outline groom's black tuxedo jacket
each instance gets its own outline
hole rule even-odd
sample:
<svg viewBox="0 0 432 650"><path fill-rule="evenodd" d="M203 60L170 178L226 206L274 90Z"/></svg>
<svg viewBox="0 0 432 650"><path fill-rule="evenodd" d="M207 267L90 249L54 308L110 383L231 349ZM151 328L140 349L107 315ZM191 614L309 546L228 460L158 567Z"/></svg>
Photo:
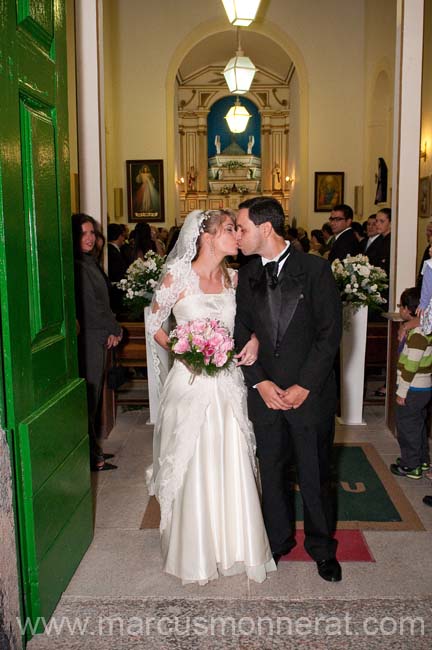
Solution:
<svg viewBox="0 0 432 650"><path fill-rule="evenodd" d="M246 383L249 388L262 381L268 379L285 389L295 383L311 391L303 406L307 409L312 408L327 413L335 407L335 389L333 367L341 336L341 306L339 294L328 262L315 256L301 253L292 248L290 253L280 272L278 286L272 290L267 284L267 276L260 257L240 269L237 291L237 309L235 331L236 346L240 350L254 331L260 342L258 360L251 366L242 366ZM257 390L249 390L249 405L251 420L266 421L273 419L275 412L267 408Z"/></svg>

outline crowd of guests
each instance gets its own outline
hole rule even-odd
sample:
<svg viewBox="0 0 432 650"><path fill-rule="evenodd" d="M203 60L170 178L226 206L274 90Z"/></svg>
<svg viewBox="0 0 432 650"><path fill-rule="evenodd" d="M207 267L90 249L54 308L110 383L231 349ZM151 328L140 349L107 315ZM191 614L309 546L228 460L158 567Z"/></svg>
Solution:
<svg viewBox="0 0 432 650"><path fill-rule="evenodd" d="M389 467L393 474L415 480L425 477L432 480L428 440L429 414L432 391L432 222L427 225L426 234L428 242L421 261L416 286L403 290L398 307L402 321L399 332L399 356L397 370L396 407L396 421L400 455ZM389 277L390 269L391 235L391 209L382 207L376 214L371 214L363 224L353 221L353 212L350 206L342 204L334 207L328 222L319 230L313 230L309 241L307 235L291 228L288 235L296 246L301 242L301 247L310 254L321 255L331 262L337 259L343 260L349 255L365 254L372 265L382 268ZM432 507L432 494L423 498L424 504ZM376 396L386 396L386 385L376 391Z"/></svg>

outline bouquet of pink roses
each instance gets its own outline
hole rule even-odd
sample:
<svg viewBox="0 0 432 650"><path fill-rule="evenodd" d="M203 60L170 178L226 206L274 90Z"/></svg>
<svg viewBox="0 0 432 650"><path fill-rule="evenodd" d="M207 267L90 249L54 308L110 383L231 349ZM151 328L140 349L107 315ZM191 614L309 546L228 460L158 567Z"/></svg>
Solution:
<svg viewBox="0 0 432 650"><path fill-rule="evenodd" d="M185 362L193 374L199 374L203 371L211 376L228 367L234 355L234 342L227 329L218 320L207 318L194 320L177 326L169 335L168 345L175 356Z"/></svg>

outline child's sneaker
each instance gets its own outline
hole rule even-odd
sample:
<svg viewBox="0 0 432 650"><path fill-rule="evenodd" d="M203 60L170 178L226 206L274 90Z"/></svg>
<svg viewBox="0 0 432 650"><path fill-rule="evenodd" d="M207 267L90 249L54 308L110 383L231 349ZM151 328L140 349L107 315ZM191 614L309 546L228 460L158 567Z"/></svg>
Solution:
<svg viewBox="0 0 432 650"><path fill-rule="evenodd" d="M390 465L390 469L392 473L396 475L410 478L416 480L421 479L423 475L421 467L413 468L404 467L400 465L395 463Z"/></svg>
<svg viewBox="0 0 432 650"><path fill-rule="evenodd" d="M430 470L432 470L430 463L426 462L422 462L420 467L421 467L422 472L426 472ZM401 464L401 459L402 458L398 457L396 459L396 464L400 466ZM431 476L431 481L432 479L432 474Z"/></svg>

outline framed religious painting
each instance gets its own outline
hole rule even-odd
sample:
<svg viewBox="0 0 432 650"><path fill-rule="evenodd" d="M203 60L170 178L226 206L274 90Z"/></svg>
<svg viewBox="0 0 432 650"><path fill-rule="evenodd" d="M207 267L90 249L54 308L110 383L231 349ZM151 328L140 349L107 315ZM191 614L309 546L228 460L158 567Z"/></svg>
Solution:
<svg viewBox="0 0 432 650"><path fill-rule="evenodd" d="M419 200L418 211L419 217L430 217L430 177L424 177L419 179Z"/></svg>
<svg viewBox="0 0 432 650"><path fill-rule="evenodd" d="M344 203L344 172L315 172L314 199L314 212L330 212L336 204Z"/></svg>
<svg viewBox="0 0 432 650"><path fill-rule="evenodd" d="M164 211L163 168L163 160L126 160L127 184L128 212L128 222L135 222L145 221L149 222L162 222L165 220Z"/></svg>

